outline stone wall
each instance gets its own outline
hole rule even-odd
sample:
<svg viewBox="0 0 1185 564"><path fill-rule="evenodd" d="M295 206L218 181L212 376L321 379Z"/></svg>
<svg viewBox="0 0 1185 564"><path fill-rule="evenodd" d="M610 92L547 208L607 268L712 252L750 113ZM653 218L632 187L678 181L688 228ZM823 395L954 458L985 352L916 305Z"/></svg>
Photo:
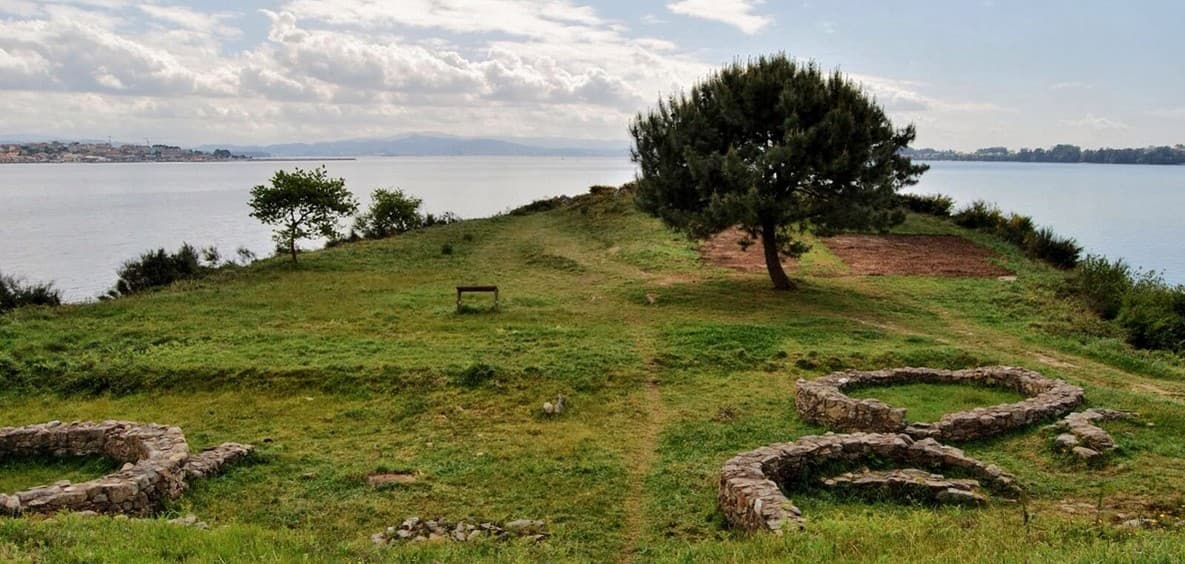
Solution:
<svg viewBox="0 0 1185 564"><path fill-rule="evenodd" d="M26 513L51 513L65 509L113 514L147 515L156 511L164 501L174 499L185 490L187 477L200 477L220 471L225 464L242 458L252 451L252 446L229 443L192 457L184 435L178 427L117 421L60 423L56 422L16 428L0 428L0 458L32 456L104 456L125 464L117 471L96 479L77 484L63 481L10 494L0 494L0 513L15 515Z"/></svg>
<svg viewBox="0 0 1185 564"><path fill-rule="evenodd" d="M996 492L1015 496L1021 492L1013 477L994 465L988 465L967 456L960 449L942 445L933 439L916 440L906 434L871 433L829 434L820 436L805 436L793 442L769 445L739 455L725 463L719 482L718 503L728 521L734 526L745 530L780 532L788 526L800 527L803 520L801 512L782 492L810 479L815 470L835 463L857 465L872 459L931 470L953 470L959 474L978 479ZM910 473L911 483L903 485L913 488L921 485L931 491L936 499L946 499L955 502L975 500L966 481L959 481L939 490L938 486L950 481L940 475ZM886 473L884 483L902 480L896 475Z"/></svg>
<svg viewBox="0 0 1185 564"><path fill-rule="evenodd" d="M954 371L919 368L906 368L871 371L850 371L834 373L814 380L797 381L795 402L798 413L806 420L840 431L904 432L915 438L934 438L943 440L962 441L993 436L1006 431L1063 415L1081 404L1084 394L1081 388L1022 368L996 366ZM906 424L904 409L894 408L876 399L856 399L848 396L842 391L856 387L893 385L907 383L952 383L1006 388L1030 397L1023 401L944 415L938 422Z"/></svg>

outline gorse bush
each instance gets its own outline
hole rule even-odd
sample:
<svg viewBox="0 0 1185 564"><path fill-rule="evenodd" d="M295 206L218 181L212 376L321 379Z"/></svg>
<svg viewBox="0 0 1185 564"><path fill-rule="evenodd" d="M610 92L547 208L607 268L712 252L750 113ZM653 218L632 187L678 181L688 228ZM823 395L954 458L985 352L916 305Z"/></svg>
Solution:
<svg viewBox="0 0 1185 564"><path fill-rule="evenodd" d="M218 266L215 262L205 262L207 258L219 259L217 251L212 248L200 250L186 243L175 252L171 253L162 248L142 254L139 258L127 261L121 267L118 272L118 280L114 288L108 293L108 297L119 297L133 294L154 288L166 286L176 281L198 277L212 270Z"/></svg>
<svg viewBox="0 0 1185 564"><path fill-rule="evenodd" d="M1006 218L1001 217L1000 223L995 226L995 231L1001 238L1025 249L1030 242L1036 230L1033 220L1027 216L1012 213Z"/></svg>
<svg viewBox="0 0 1185 564"><path fill-rule="evenodd" d="M982 200L978 200L954 214L953 221L959 226L972 229L993 229L1003 221L1003 215L997 206Z"/></svg>
<svg viewBox="0 0 1185 564"><path fill-rule="evenodd" d="M917 194L898 194L898 198L901 206L912 212L940 217L950 217L954 205L954 201L951 197L940 194L919 195Z"/></svg>
<svg viewBox="0 0 1185 564"><path fill-rule="evenodd" d="M1116 320L1127 332L1127 340L1131 345L1141 348L1170 350L1180 352L1185 351L1185 287L1168 285L1158 274L1146 272L1136 278L1124 296L1123 303Z"/></svg>
<svg viewBox="0 0 1185 564"><path fill-rule="evenodd" d="M462 218L450 211L447 211L437 215L430 213L424 215L420 226L426 228L441 225L446 225L461 222Z"/></svg>
<svg viewBox="0 0 1185 564"><path fill-rule="evenodd" d="M1058 268L1069 269L1076 265L1082 249L1074 239L1057 236L1050 228L1042 228L1035 231L1025 245L1025 251L1029 256L1043 260Z"/></svg>
<svg viewBox="0 0 1185 564"><path fill-rule="evenodd" d="M1079 262L1078 267L1071 281L1071 285L1076 294L1082 297L1088 308L1104 319L1114 319L1119 313L1126 295L1133 285L1133 274L1130 267L1121 259L1111 261L1102 256L1089 255Z"/></svg>
<svg viewBox="0 0 1185 564"><path fill-rule="evenodd" d="M52 287L52 283L25 283L16 277L0 274L0 314L16 308L29 305L56 306L61 304L60 291Z"/></svg>
<svg viewBox="0 0 1185 564"><path fill-rule="evenodd" d="M1036 228L1031 217L1013 213L1006 216L993 204L979 200L961 209L951 217L953 222L961 227L991 232L1003 239L1020 247L1027 256L1044 261L1058 268L1069 269L1076 265L1082 250L1074 239L1057 236L1050 228Z"/></svg>
<svg viewBox="0 0 1185 564"><path fill-rule="evenodd" d="M492 379L497 375L497 369L490 365L483 363L476 363L461 371L455 376L454 381L457 385L470 388L480 386Z"/></svg>
<svg viewBox="0 0 1185 564"><path fill-rule="evenodd" d="M1185 352L1185 286L1168 284L1159 274L1151 272L1135 272L1122 260L1111 261L1103 257L1090 255L1080 261L1073 276L1069 279L1069 287L1085 304L1088 308L1106 320L1113 320L1125 332L1127 342L1136 348Z"/></svg>

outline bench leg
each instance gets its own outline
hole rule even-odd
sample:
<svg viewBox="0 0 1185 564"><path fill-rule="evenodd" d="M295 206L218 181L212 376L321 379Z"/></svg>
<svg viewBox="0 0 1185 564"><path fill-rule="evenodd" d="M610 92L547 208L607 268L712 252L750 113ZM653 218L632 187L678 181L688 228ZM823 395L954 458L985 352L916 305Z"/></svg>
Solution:
<svg viewBox="0 0 1185 564"><path fill-rule="evenodd" d="M499 295L499 291L495 290L494 295L494 307L495 311L499 310L499 302L500 304Z"/></svg>
<svg viewBox="0 0 1185 564"><path fill-rule="evenodd" d="M458 314L462 312L462 293L458 290L456 301L456 311Z"/></svg>

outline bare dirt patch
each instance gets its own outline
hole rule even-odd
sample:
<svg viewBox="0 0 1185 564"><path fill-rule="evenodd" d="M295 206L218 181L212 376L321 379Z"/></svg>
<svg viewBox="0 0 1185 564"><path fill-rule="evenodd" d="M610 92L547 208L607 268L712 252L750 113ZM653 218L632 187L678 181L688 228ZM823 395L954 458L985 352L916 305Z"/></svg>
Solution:
<svg viewBox="0 0 1185 564"><path fill-rule="evenodd" d="M746 249L741 246L740 242L749 236L740 228L734 228L722 232L708 239L702 243L698 250L702 259L710 262L718 266L744 272L766 272L766 265L760 239L754 239L752 244ZM794 258L782 257L782 265L785 270L790 271L798 266Z"/></svg>
<svg viewBox="0 0 1185 564"><path fill-rule="evenodd" d="M404 472L386 472L382 473L376 473L368 475L367 482L372 486L378 486L391 483L408 484L414 483L418 480L414 473Z"/></svg>
<svg viewBox="0 0 1185 564"><path fill-rule="evenodd" d="M951 235L863 235L849 234L825 238L821 241L849 267L854 275L900 275L958 277L998 277L1012 275L1010 271L987 260L999 257L996 253L960 237Z"/></svg>

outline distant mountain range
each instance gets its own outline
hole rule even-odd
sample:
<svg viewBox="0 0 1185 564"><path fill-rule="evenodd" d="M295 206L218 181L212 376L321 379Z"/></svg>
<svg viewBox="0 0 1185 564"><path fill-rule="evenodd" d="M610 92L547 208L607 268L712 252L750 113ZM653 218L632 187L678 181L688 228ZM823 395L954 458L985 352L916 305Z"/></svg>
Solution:
<svg viewBox="0 0 1185 564"><path fill-rule="evenodd" d="M195 148L204 151L227 149L233 153L251 156L296 157L393 156L628 156L628 148L625 144L614 142L541 138L520 139L470 138L431 134L411 134L396 137L376 139L353 139L322 142L261 145L229 145L207 144Z"/></svg>

